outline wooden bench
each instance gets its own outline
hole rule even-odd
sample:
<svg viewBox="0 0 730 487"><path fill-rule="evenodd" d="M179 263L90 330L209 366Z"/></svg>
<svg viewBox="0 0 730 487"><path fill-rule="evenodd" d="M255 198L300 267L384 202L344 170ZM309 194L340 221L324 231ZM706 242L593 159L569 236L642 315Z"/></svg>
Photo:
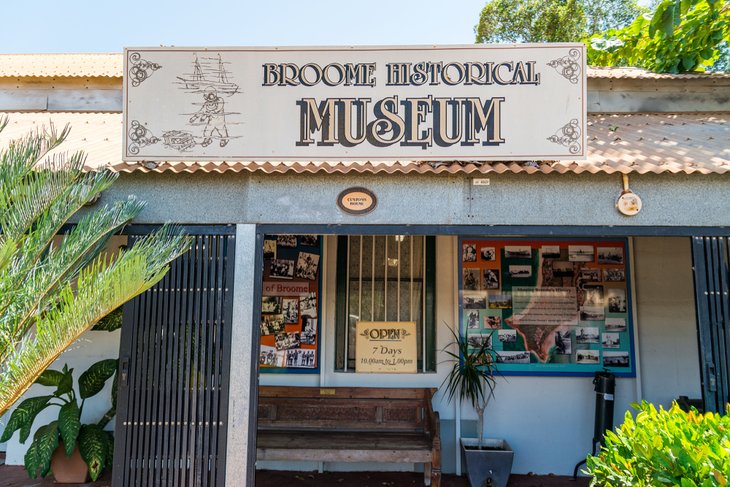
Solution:
<svg viewBox="0 0 730 487"><path fill-rule="evenodd" d="M333 388L260 386L258 401L257 460L287 461L424 463L424 484L439 487L441 475L441 446L438 413L433 411L431 400L436 388L385 388L339 387Z"/></svg>

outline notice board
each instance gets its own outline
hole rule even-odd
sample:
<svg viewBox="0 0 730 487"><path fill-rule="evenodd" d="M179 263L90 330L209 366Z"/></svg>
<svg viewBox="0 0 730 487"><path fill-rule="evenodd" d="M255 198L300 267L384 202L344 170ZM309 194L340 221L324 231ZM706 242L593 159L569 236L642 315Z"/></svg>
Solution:
<svg viewBox="0 0 730 487"><path fill-rule="evenodd" d="M321 248L321 237L314 235L274 235L265 237L260 331L260 346L259 363L261 372L306 373L319 373L320 266Z"/></svg>
<svg viewBox="0 0 730 487"><path fill-rule="evenodd" d="M607 369L618 376L635 377L634 343L627 243L626 239L546 240L460 238L459 286L461 331L475 347L487 340L495 352L498 370L505 375L592 375L597 371Z"/></svg>

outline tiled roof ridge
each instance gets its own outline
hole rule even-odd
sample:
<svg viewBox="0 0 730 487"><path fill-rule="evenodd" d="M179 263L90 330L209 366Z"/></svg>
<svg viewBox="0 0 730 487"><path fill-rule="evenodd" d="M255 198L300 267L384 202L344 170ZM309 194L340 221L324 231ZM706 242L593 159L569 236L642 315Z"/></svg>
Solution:
<svg viewBox="0 0 730 487"><path fill-rule="evenodd" d="M679 114L618 114L614 116L590 116L587 128L587 159L568 161L457 161L377 160L363 161L341 160L299 160L295 161L257 160L132 162L122 160L123 122L121 113L57 112L6 112L10 123L0 134L0 147L9 140L26 135L30 131L46 126L51 120L58 129L71 123L69 139L59 150L70 153L82 149L87 155L87 169L106 168L123 173L190 173L257 172L267 174L338 174L357 173L394 175L401 174L427 175L520 173L525 174L620 174L730 174L730 112L711 113L707 115L683 113Z"/></svg>

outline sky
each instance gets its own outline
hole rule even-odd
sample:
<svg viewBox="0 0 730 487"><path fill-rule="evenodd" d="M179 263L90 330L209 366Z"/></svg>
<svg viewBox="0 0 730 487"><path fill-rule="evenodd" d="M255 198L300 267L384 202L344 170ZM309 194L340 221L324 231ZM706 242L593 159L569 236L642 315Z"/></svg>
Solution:
<svg viewBox="0 0 730 487"><path fill-rule="evenodd" d="M360 2L341 0L245 0L234 1L148 0L94 1L82 0L37 0L33 2L11 1L3 4L3 27L0 31L0 53L120 52L126 47L181 46L308 46L331 45L422 45L473 44L474 29L486 0L367 0Z"/></svg>

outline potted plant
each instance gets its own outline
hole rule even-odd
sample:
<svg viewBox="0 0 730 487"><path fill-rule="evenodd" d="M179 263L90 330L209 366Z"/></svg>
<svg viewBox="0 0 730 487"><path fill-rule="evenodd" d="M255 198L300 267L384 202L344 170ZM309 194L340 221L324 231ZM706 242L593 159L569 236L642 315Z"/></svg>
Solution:
<svg viewBox="0 0 730 487"><path fill-rule="evenodd" d="M0 442L8 441L18 429L20 442L25 444L38 413L50 407L59 407L57 419L38 428L24 458L25 468L31 478L44 477L52 470L57 483L84 483L89 474L92 480L96 480L113 459L113 434L103 429L115 414L116 404L116 381L117 359L107 359L94 364L78 377L78 398L73 386L73 370L65 366L60 371L48 369L41 374L35 383L56 388L52 394L26 399L14 410L2 435ZM112 407L96 424L81 424L81 415L87 399L99 393L112 376L115 383L112 389Z"/></svg>
<svg viewBox="0 0 730 487"><path fill-rule="evenodd" d="M491 334L485 339L470 342L466 335L462 336L450 329L455 340L443 350L452 357L453 365L441 386L446 388L446 395L449 402L458 396L459 402L469 402L478 414L478 439L461 438L462 457L466 472L472 487L481 487L485 485L496 487L505 487L510 475L514 453L504 439L483 439L484 412L489 402L494 396L495 385L496 361L494 351L491 347Z"/></svg>

